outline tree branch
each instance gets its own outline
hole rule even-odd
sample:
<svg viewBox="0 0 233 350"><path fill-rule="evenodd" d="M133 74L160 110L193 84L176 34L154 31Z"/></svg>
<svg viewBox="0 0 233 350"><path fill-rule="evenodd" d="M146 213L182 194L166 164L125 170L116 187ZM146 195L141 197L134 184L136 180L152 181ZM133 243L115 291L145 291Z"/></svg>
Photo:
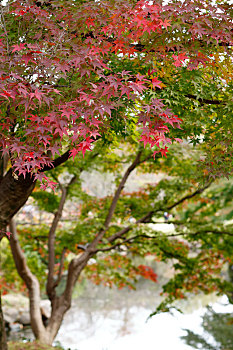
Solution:
<svg viewBox="0 0 233 350"><path fill-rule="evenodd" d="M141 218L136 221L134 225L130 225L117 232L108 238L108 242L111 243L115 240L121 237L128 232L133 229L134 226L141 223L149 223L151 220L154 214L158 212L163 211L163 212L172 210L174 208L185 201L185 200L190 199L197 195L201 193L211 185L212 181L208 183L208 184L201 188L197 190L191 194L185 196L173 204L169 206L166 208L160 208L156 210L152 210L150 211Z"/></svg>
<svg viewBox="0 0 233 350"><path fill-rule="evenodd" d="M61 188L62 194L58 209L55 215L51 226L49 231L48 246L48 275L47 280L46 291L48 296L51 301L54 299L55 295L54 271L55 261L55 233L60 219L62 215L62 213L67 195L67 189L63 187Z"/></svg>
<svg viewBox="0 0 233 350"><path fill-rule="evenodd" d="M118 200L128 178L131 173L141 162L140 163L140 158L142 153L141 149L137 154L135 159L132 164L128 167L123 176L116 190L114 195L104 223L103 225L103 229L101 229L98 233L96 237L87 248L87 252L91 252L95 251L96 246L103 237L107 230L109 226L116 207Z"/></svg>
<svg viewBox="0 0 233 350"><path fill-rule="evenodd" d="M42 168L43 169L38 170L38 172L45 172L57 167L62 164L66 162L70 157L70 150L67 150L66 152L59 157L52 161L51 164L52 165L47 165ZM94 153L93 158L94 158L100 153L96 152L98 153ZM93 141L95 142L101 138L97 136L95 140Z"/></svg>
<svg viewBox="0 0 233 350"><path fill-rule="evenodd" d="M133 163L128 167L123 176L113 198L107 215L105 220L103 229L100 230L95 238L89 246L78 256L71 261L68 268L68 273L65 290L61 297L62 302L69 307L71 301L72 291L74 286L82 271L85 267L90 258L95 255L95 248L106 232L108 228L115 210L120 194L131 172L135 169L137 165L141 163L140 161L141 151L139 151Z"/></svg>
<svg viewBox="0 0 233 350"><path fill-rule="evenodd" d="M194 197L199 194L203 193L213 182L213 180L209 181L204 187L198 189L193 193L185 196L178 201L171 205L166 208L166 211L172 210L173 208L177 206L183 202L188 199L190 199Z"/></svg>
<svg viewBox="0 0 233 350"><path fill-rule="evenodd" d="M125 239L121 236L122 241L115 244L109 247L105 248L100 248L95 250L95 253L101 252L105 252L113 250L121 246L126 243L131 243L137 239L140 238L153 239L157 239L159 238L158 234L153 236L144 234L138 234L140 235L135 235ZM194 232L184 232L169 234L165 234L166 238L180 237L180 236L184 237L185 236L196 236L198 235L211 233L212 234L217 234L233 236L233 233L225 231L212 230L210 229L211 230L206 230Z"/></svg>
<svg viewBox="0 0 233 350"><path fill-rule="evenodd" d="M67 151L59 157L54 160L51 165L47 165L43 167L43 168L39 170L39 172L43 172L48 171L59 166L60 165L64 163L69 159L70 155L70 150Z"/></svg>
<svg viewBox="0 0 233 350"><path fill-rule="evenodd" d="M58 224L62 215L62 214L67 196L69 186L73 184L76 180L76 176L74 176L66 187L60 186L62 193L58 209L55 215L51 226L49 231L48 246L48 275L47 280L46 291L48 296L51 301L54 300L55 296L55 290L56 284L54 280L54 276L55 256L55 235Z"/></svg>
<svg viewBox="0 0 233 350"><path fill-rule="evenodd" d="M128 178L131 173L140 163L141 151L139 151L134 161L127 169L121 180L119 185L115 193L110 207L106 218L104 224L104 228L106 229L108 228L115 210L118 200L123 189Z"/></svg>
<svg viewBox="0 0 233 350"><path fill-rule="evenodd" d="M55 283L54 284L54 288L57 287L61 280L62 276L62 272L64 264L65 256L65 255L67 248L65 247L62 252L59 266L59 270L57 279Z"/></svg>
<svg viewBox="0 0 233 350"><path fill-rule="evenodd" d="M226 104L226 102L224 101L217 100L213 100L202 98L197 98L197 96L190 94L186 94L185 97L189 97L188 98L196 100L202 104L200 105L209 104L219 105L222 104Z"/></svg>

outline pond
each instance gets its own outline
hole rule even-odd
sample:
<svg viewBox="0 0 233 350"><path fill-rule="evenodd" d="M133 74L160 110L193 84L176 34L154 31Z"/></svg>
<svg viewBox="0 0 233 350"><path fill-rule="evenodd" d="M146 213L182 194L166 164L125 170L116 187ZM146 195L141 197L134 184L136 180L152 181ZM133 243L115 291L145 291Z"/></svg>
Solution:
<svg viewBox="0 0 233 350"><path fill-rule="evenodd" d="M56 339L66 348L81 350L127 350L129 349L140 350L144 348L147 350L188 350L193 349L181 341L180 337L186 333L182 330L186 327L198 333L202 333L201 322L201 316L205 313L206 309L203 305L213 301L213 307L220 312L233 312L233 306L222 306L227 303L227 298L223 297L217 301L216 296L198 296L194 297L188 301L183 302L182 308L186 313L182 314L175 311L173 315L167 313L157 315L148 319L149 314L153 311L151 300L153 297L150 292L143 295L142 291L128 291L106 290L100 287L99 296L94 299L89 299L84 297L74 300L72 309L67 313L62 326Z"/></svg>
<svg viewBox="0 0 233 350"><path fill-rule="evenodd" d="M184 314L175 311L173 315L167 313L157 315L149 319L147 318L161 300L156 285L147 281L140 284L136 291L111 289L101 286L95 286L88 282L82 288L81 293L78 289L79 297L74 297L72 307L66 315L55 342L59 342L65 349L90 350L125 350L132 349L137 350L145 348L147 350L193 350L179 338L186 333L182 330L187 327L198 333L202 333L201 322L201 317L206 311L205 305L211 302L216 312L233 312L233 305L227 306L223 306L228 302L226 297L218 298L214 295L199 295L193 296L179 304L184 312ZM20 333L11 334L11 338L16 338L23 337L32 338L31 330L27 330Z"/></svg>

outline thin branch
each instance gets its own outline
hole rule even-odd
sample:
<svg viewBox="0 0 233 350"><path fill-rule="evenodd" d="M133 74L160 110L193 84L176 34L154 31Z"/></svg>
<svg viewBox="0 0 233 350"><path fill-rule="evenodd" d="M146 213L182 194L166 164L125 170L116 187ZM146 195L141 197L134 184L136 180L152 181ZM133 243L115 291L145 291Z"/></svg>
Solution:
<svg viewBox="0 0 233 350"><path fill-rule="evenodd" d="M184 202L185 200L190 199L194 197L199 194L203 193L213 182L213 180L209 181L204 187L198 189L193 193L189 195L185 196L181 199L172 205L171 205L165 209L168 211L171 210L175 207Z"/></svg>
<svg viewBox="0 0 233 350"><path fill-rule="evenodd" d="M86 252L93 252L95 249L98 243L103 237L107 230L109 226L116 207L118 200L123 189L129 176L134 169L141 163L140 160L140 156L141 158L142 151L140 150L137 154L135 159L131 165L127 168L116 190L114 195L104 223L103 225L103 229L101 229L98 233L96 237L88 247Z"/></svg>
<svg viewBox="0 0 233 350"><path fill-rule="evenodd" d="M122 229L114 234L108 238L108 242L111 243L115 240L119 238L131 230L136 226L135 225L142 223L149 223L152 219L152 218L155 213L163 211L163 212L172 210L174 208L185 201L185 200L190 199L199 194L200 194L211 185L212 181L205 186L197 190L191 194L185 196L173 204L169 206L166 208L160 208L156 210L152 210L150 211L145 215L141 218L136 221L134 225L130 225Z"/></svg>
<svg viewBox="0 0 233 350"><path fill-rule="evenodd" d="M226 231L213 230L209 229L211 230L202 230L195 232L191 233L193 232L183 233L183 235L190 235L195 236L209 233L214 234L219 234L224 235L233 236L233 233Z"/></svg>
<svg viewBox="0 0 233 350"><path fill-rule="evenodd" d="M162 236L156 235L153 236L144 234L138 234L140 235L135 235L125 239L122 237L118 237L122 239L122 241L115 244L109 247L105 248L100 248L95 250L95 253L101 252L105 252L113 250L121 246L126 243L131 243L136 240L140 238L153 239L157 239ZM183 232L171 234L164 234L166 238L180 237L181 235L182 237L189 236L195 236L208 233L213 234L219 234L224 235L233 236L233 233L225 231L209 230L202 230L204 231L192 232Z"/></svg>
<svg viewBox="0 0 233 350"><path fill-rule="evenodd" d="M50 165L46 165L41 169L37 171L39 172L45 172L57 167L60 165L61 165L67 161L70 157L70 150L68 150L59 157L52 161ZM100 153L96 152L98 153L93 153L93 158L95 158ZM101 138L97 136L95 140L94 140L92 144Z"/></svg>
<svg viewBox="0 0 233 350"><path fill-rule="evenodd" d="M119 247L125 243L131 242L134 237L131 237L127 239L124 239L122 238L124 237L121 237L123 240L122 241L111 246L106 248L100 248L95 250L95 253L101 252L105 252L110 251L117 248L118 247Z"/></svg>
<svg viewBox="0 0 233 350"><path fill-rule="evenodd" d="M139 151L134 161L127 169L115 193L110 207L106 218L104 224L104 228L106 229L108 228L115 210L118 200L123 189L128 178L131 173L137 166L140 162L140 159L142 151Z"/></svg>

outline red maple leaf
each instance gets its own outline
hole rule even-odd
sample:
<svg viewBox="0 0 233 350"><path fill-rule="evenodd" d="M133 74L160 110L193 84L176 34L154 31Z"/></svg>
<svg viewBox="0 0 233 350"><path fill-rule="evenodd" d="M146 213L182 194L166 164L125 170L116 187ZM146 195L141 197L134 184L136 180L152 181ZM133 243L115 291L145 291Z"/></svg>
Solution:
<svg viewBox="0 0 233 350"><path fill-rule="evenodd" d="M163 156L167 157L166 154L168 151L168 149L165 145L165 148L162 148L159 150L162 156L163 158Z"/></svg>
<svg viewBox="0 0 233 350"><path fill-rule="evenodd" d="M175 62L174 63L175 66L177 67L182 66L182 62L183 64L185 60L189 58L186 55L186 53L181 53L177 55L175 55L173 54L172 56Z"/></svg>
<svg viewBox="0 0 233 350"><path fill-rule="evenodd" d="M25 45L27 44L24 43L19 43L21 44L12 45L13 51L12 49L12 53L17 51L21 51L21 50L25 49Z"/></svg>
<svg viewBox="0 0 233 350"><path fill-rule="evenodd" d="M170 26L171 26L170 22L171 21L166 19L163 21L162 19L159 24L161 25L166 29Z"/></svg>
<svg viewBox="0 0 233 350"><path fill-rule="evenodd" d="M152 84L154 89L156 87L160 89L162 88L161 83L162 85L162 81L158 80L158 78L157 77L153 77L152 80Z"/></svg>

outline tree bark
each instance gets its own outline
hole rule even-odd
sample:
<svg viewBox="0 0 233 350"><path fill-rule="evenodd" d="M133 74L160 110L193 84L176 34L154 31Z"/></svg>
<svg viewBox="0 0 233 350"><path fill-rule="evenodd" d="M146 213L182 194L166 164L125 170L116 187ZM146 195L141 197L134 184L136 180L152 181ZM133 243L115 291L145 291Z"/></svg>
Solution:
<svg viewBox="0 0 233 350"><path fill-rule="evenodd" d="M35 184L30 174L26 175L26 177L20 176L18 177L13 175L13 172L11 168L5 175L6 162L4 157L4 159L1 158L0 181L0 241L4 237L7 225L8 225L10 220L19 210L26 202L29 196L34 188ZM5 328L3 315L1 305L1 292L0 295L0 350L8 350Z"/></svg>
<svg viewBox="0 0 233 350"><path fill-rule="evenodd" d="M28 198L35 186L35 182L30 174L25 175L25 179L22 175L18 177L14 174L11 168L7 173L2 179L0 186L0 229L4 230L9 223L10 220L19 210L26 202Z"/></svg>
<svg viewBox="0 0 233 350"><path fill-rule="evenodd" d="M1 290L0 292L0 350L6 350L8 349L7 342L6 332L4 319L2 310L1 297ZM8 155L2 156L2 152L0 152L1 156L0 157L0 185L2 181L6 171L8 160ZM1 231L2 228L3 230L3 227L0 227L0 241L1 244L1 241L4 236L4 231ZM0 252L0 269L1 267L1 250Z"/></svg>
<svg viewBox="0 0 233 350"><path fill-rule="evenodd" d="M5 324L2 311L1 300L1 291L0 294L0 350L6 350L8 349L6 335Z"/></svg>
<svg viewBox="0 0 233 350"><path fill-rule="evenodd" d="M68 269L68 275L67 279L66 286L64 293L59 297L56 296L53 300L52 305L52 312L46 330L47 333L50 338L51 344L56 336L59 330L63 320L65 313L70 309L71 305L73 288L78 280L81 273L87 264L88 261L94 254L90 252L84 252L81 256L73 259L70 263Z"/></svg>
<svg viewBox="0 0 233 350"><path fill-rule="evenodd" d="M36 182L32 174L28 173L24 176L22 175L18 176L14 173L12 168L5 174L1 171L3 159L0 162L0 230L3 229L4 230L9 223L10 219L17 213L26 202L28 198L32 192L35 186ZM68 160L70 154L70 150L64 153L64 154L52 161L50 166L46 166L39 172L45 172L57 167L64 163ZM5 164L7 162L4 160Z"/></svg>

